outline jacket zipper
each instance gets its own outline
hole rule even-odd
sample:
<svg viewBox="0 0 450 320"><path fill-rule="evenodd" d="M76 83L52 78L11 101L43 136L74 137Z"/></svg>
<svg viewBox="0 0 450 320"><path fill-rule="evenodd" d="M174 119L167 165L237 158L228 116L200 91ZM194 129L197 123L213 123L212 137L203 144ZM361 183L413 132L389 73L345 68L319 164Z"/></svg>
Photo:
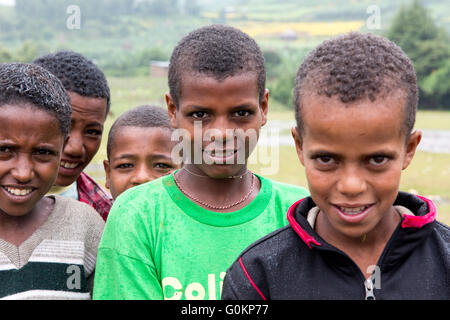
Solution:
<svg viewBox="0 0 450 320"><path fill-rule="evenodd" d="M376 300L374 293L374 287L373 283L372 276L370 277L364 281L365 291L365 300Z"/></svg>

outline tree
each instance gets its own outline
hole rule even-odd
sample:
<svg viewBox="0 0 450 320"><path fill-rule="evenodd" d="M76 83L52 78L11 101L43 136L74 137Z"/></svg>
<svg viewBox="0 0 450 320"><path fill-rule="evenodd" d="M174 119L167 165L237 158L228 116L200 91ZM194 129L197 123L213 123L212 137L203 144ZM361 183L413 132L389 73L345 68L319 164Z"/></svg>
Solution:
<svg viewBox="0 0 450 320"><path fill-rule="evenodd" d="M0 47L0 63L8 63L13 61L13 57L11 53L11 52L6 49Z"/></svg>
<svg viewBox="0 0 450 320"><path fill-rule="evenodd" d="M419 105L420 108L432 107L435 108L440 107L435 103L442 103L442 101L436 101L435 97L430 96L430 91L423 91L424 80L431 74L441 68L450 58L449 36L443 28L438 27L426 9L422 6L418 0L415 0L410 7L402 6L400 10L394 18L391 26L386 35L391 40L401 47L413 62L416 72L419 85L419 94L421 98Z"/></svg>
<svg viewBox="0 0 450 320"><path fill-rule="evenodd" d="M428 77L424 79L423 83L422 88L425 93L434 103L433 104L437 106L437 108L447 109L450 110L450 60L448 60L445 65L436 71L431 73Z"/></svg>

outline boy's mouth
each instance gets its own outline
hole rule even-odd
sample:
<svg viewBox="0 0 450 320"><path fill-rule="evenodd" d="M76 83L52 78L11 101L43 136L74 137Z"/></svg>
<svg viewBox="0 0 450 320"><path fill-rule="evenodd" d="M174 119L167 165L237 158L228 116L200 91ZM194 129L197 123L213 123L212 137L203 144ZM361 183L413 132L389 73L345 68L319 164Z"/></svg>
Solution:
<svg viewBox="0 0 450 320"><path fill-rule="evenodd" d="M204 154L209 160L205 159L207 162L215 164L236 164L235 157L237 156L238 150L230 149L231 150L215 149L213 150L203 150Z"/></svg>
<svg viewBox="0 0 450 320"><path fill-rule="evenodd" d="M237 151L233 149L231 150L204 150L204 152L208 155L212 157L216 157L221 158L221 157L225 158L234 155Z"/></svg>
<svg viewBox="0 0 450 320"><path fill-rule="evenodd" d="M73 169L77 167L82 163L80 162L72 162L61 160L60 165L62 167L66 169Z"/></svg>
<svg viewBox="0 0 450 320"><path fill-rule="evenodd" d="M370 207L372 205L365 205L367 206L351 207L347 207L337 206L338 209L343 213L349 215L356 215L361 213Z"/></svg>
<svg viewBox="0 0 450 320"><path fill-rule="evenodd" d="M364 204L351 205L347 205L341 204L343 205L333 205L341 219L342 219L348 223L358 223L362 221L368 214L374 206L374 204L362 205Z"/></svg>
<svg viewBox="0 0 450 320"><path fill-rule="evenodd" d="M7 186L3 186L4 189L10 194L16 196L25 196L31 193L35 188L30 187L24 188L20 188Z"/></svg>

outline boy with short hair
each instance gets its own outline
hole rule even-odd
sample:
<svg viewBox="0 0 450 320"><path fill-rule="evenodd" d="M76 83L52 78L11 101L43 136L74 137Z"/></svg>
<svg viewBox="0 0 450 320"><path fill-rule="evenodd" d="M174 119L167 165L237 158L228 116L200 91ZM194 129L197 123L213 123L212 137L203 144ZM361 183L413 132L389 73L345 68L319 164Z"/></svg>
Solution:
<svg viewBox="0 0 450 320"><path fill-rule="evenodd" d="M255 242L242 253L227 272L224 283L222 299L450 299L449 282L450 258L449 251L450 231L448 226L436 221L436 208L432 202L425 198L398 191L401 173L410 164L421 138L421 131L413 131L418 99L417 81L412 63L400 48L386 39L370 34L350 33L324 42L309 54L298 70L295 87L295 102L297 125L292 131L299 159L305 168L311 196L297 202L286 212L290 224Z"/></svg>
<svg viewBox="0 0 450 320"><path fill-rule="evenodd" d="M69 134L71 111L69 99L60 81L48 71L36 65L24 64L0 64L0 265L0 298L11 299L90 299L98 245L104 226L104 222L92 207L72 199L58 196L45 196L56 180L64 144Z"/></svg>
<svg viewBox="0 0 450 320"><path fill-rule="evenodd" d="M69 96L72 109L71 125L69 138L64 148L58 177L54 187L50 192L73 198L90 205L106 220L113 201L107 192L83 171L91 161L99 149L102 140L103 128L105 120L110 108L110 90L105 75L94 63L79 53L68 51L62 51L37 58L33 63L45 68L60 79Z"/></svg>
<svg viewBox="0 0 450 320"><path fill-rule="evenodd" d="M104 160L104 165L106 176L106 186L111 192L113 199L116 199L121 193L130 188L153 180L166 175L181 167L181 165L172 159L171 153L177 142L171 140L171 136L173 129L170 125L170 120L166 110L160 107L144 105L128 110L116 119L111 128L108 136L107 151L108 160Z"/></svg>
<svg viewBox="0 0 450 320"><path fill-rule="evenodd" d="M169 69L169 93L165 95L172 125L183 140L183 168L172 174L126 191L115 202L101 242L93 299L219 299L225 271L239 252L256 239L286 224L287 220L283 213L293 202L307 195L306 189L269 180L253 173L247 169L247 160L254 146L249 136L258 138L260 128L266 123L268 107L268 92L265 87L265 68L262 53L255 41L241 31L228 26L212 25L195 30L181 40L172 53Z"/></svg>

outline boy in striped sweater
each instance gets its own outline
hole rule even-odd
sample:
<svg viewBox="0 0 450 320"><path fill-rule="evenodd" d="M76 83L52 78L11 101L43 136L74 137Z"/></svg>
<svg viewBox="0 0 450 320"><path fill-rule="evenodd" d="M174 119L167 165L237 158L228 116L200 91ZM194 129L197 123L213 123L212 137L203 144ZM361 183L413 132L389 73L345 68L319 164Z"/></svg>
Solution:
<svg viewBox="0 0 450 320"><path fill-rule="evenodd" d="M69 198L57 196L45 196L57 178L63 147L68 138L71 114L69 99L60 81L49 72L39 66L26 64L1 64L0 69L0 275L0 298L9 299L90 299L97 248L104 225L102 218L88 205Z"/></svg>

